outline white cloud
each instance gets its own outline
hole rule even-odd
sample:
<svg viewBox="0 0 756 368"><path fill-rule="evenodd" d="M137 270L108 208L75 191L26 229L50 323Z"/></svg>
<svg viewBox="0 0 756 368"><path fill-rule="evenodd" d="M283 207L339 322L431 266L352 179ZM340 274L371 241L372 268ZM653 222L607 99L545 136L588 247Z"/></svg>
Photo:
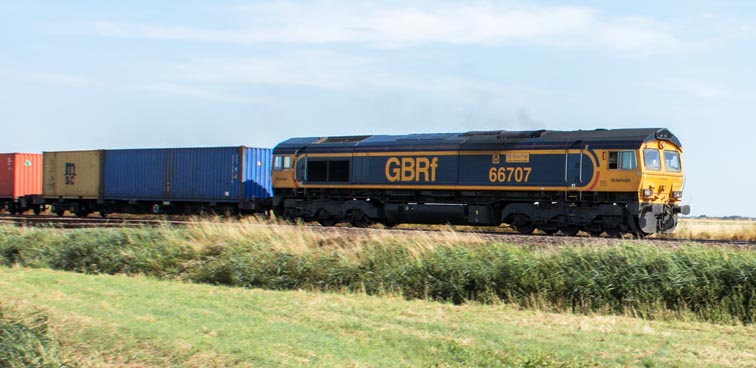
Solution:
<svg viewBox="0 0 756 368"><path fill-rule="evenodd" d="M268 58L232 59L209 59L194 61L177 66L174 77L184 80L207 82L234 83L270 84L309 86L336 89L348 88L366 80L366 74L376 74L376 71L367 72L372 68L370 60L336 53L315 52L313 53L294 53Z"/></svg>
<svg viewBox="0 0 756 368"><path fill-rule="evenodd" d="M682 93L702 98L713 99L730 97L732 95L729 89L721 83L715 83L684 79L663 79L644 83L648 86L659 90L673 92Z"/></svg>
<svg viewBox="0 0 756 368"><path fill-rule="evenodd" d="M511 97L510 88L496 83L455 76L416 73L408 74L387 70L384 64L368 58L333 52L290 52L271 57L224 59L203 59L177 65L173 73L167 73L169 78L191 83L265 85L313 87L334 90L347 90L351 93L392 90L416 92L423 94L447 96L454 100L468 100L474 93L488 96Z"/></svg>
<svg viewBox="0 0 756 368"><path fill-rule="evenodd" d="M108 81L79 75L52 73L26 72L12 72L0 71L0 80L7 80L63 86L73 88L99 89L110 90L134 91L194 98L231 102L260 103L271 103L269 99L236 95L223 92L218 92L201 87L184 83L157 82L135 83L123 83L116 81Z"/></svg>
<svg viewBox="0 0 756 368"><path fill-rule="evenodd" d="M387 5L376 2L337 2L320 0L313 2L273 2L233 9L248 19L246 27L235 29L213 29L185 26L126 24L103 20L90 25L98 35L112 37L133 37L153 39L216 42L248 44L266 42L318 44L331 43L364 43L382 46L405 47L423 43L442 43L488 45L501 45L513 43L523 43L567 47L589 47L606 48L623 53L643 55L669 51L683 46L683 42L671 33L668 26L654 19L638 17L603 17L593 8L574 6L516 6L487 2L468 4L403 3L399 5Z"/></svg>
<svg viewBox="0 0 756 368"><path fill-rule="evenodd" d="M212 91L204 88L178 83L165 83L151 83L136 85L125 86L125 88L142 92L149 92L159 94L186 97L210 100L230 102L259 103L271 103L273 100L257 97L250 97L228 93Z"/></svg>
<svg viewBox="0 0 756 368"><path fill-rule="evenodd" d="M102 83L91 78L78 75L51 73L27 72L20 72L0 71L0 79L37 83L62 85L70 87L90 87L103 85Z"/></svg>

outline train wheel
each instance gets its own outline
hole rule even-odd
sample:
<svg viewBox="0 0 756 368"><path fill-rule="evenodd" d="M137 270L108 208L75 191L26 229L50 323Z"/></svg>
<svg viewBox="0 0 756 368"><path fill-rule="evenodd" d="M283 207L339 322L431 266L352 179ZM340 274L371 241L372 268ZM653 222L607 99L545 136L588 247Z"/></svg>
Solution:
<svg viewBox="0 0 756 368"><path fill-rule="evenodd" d="M287 208L288 209L284 209L281 219L285 222L291 223L292 224L296 224L297 222L296 210L295 209Z"/></svg>
<svg viewBox="0 0 756 368"><path fill-rule="evenodd" d="M36 215L40 215L43 209L41 205L38 205L33 207L33 213Z"/></svg>
<svg viewBox="0 0 756 368"><path fill-rule="evenodd" d="M564 226L560 227L560 230L564 235L569 236L574 236L578 233L580 229L578 226L572 225L567 225L569 226Z"/></svg>
<svg viewBox="0 0 756 368"><path fill-rule="evenodd" d="M351 218L350 220L351 224L355 227L366 227L370 225L371 223L370 219L361 211L359 210L355 210L351 212Z"/></svg>
<svg viewBox="0 0 756 368"><path fill-rule="evenodd" d="M336 224L337 220L334 216L329 215L329 213L324 209L320 209L318 212L317 217L317 221L323 226L332 226Z"/></svg>
<svg viewBox="0 0 756 368"><path fill-rule="evenodd" d="M617 228L607 228L606 231L608 237L613 238L622 238L622 232Z"/></svg>
<svg viewBox="0 0 756 368"><path fill-rule="evenodd" d="M54 209L54 213L58 216L61 217L65 214L65 210L63 209Z"/></svg>
<svg viewBox="0 0 756 368"><path fill-rule="evenodd" d="M549 235L554 235L559 230L556 228L548 228L544 229L539 229L542 231L546 234Z"/></svg>
<svg viewBox="0 0 756 368"><path fill-rule="evenodd" d="M326 217L320 217L318 220L321 226L324 226L328 227L333 226L336 224L336 219L333 217L330 216Z"/></svg>
<svg viewBox="0 0 756 368"><path fill-rule="evenodd" d="M529 223L525 224L513 225L514 229L519 233L525 235L532 234L535 229L535 225L531 223Z"/></svg>
<svg viewBox="0 0 756 368"><path fill-rule="evenodd" d="M512 220L511 227L515 229L519 233L525 235L532 234L536 227L531 218L524 214L514 214Z"/></svg>

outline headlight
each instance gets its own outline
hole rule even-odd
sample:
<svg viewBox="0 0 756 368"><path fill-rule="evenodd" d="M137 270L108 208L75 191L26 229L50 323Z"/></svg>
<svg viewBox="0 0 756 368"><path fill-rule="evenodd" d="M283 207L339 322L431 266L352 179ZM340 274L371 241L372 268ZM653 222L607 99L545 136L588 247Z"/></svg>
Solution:
<svg viewBox="0 0 756 368"><path fill-rule="evenodd" d="M649 197L653 196L654 192L653 189L643 189L642 193L644 197Z"/></svg>
<svg viewBox="0 0 756 368"><path fill-rule="evenodd" d="M673 191L672 193L672 197L675 199L681 199L682 197L682 191Z"/></svg>

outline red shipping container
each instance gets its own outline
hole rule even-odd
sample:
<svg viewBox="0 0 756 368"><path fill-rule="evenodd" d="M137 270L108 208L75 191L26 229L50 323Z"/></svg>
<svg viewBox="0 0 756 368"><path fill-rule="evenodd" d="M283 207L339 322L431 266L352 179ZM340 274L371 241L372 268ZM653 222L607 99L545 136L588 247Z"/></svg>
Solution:
<svg viewBox="0 0 756 368"><path fill-rule="evenodd" d="M0 198L9 199L15 199L22 196L29 195L41 195L42 191L42 154L32 153L10 153L8 154L0 154Z"/></svg>

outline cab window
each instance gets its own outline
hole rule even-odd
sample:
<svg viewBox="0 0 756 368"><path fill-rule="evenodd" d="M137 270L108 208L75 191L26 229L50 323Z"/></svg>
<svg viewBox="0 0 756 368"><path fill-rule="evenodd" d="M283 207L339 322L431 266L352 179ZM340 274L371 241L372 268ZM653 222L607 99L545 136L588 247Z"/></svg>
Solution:
<svg viewBox="0 0 756 368"><path fill-rule="evenodd" d="M644 165L647 170L652 170L656 171L661 170L661 166L659 150L655 149L644 149L643 154L644 152Z"/></svg>
<svg viewBox="0 0 756 368"><path fill-rule="evenodd" d="M609 152L608 159L608 169L634 170L637 166L635 152L633 151L615 151L613 152Z"/></svg>
<svg viewBox="0 0 756 368"><path fill-rule="evenodd" d="M292 158L289 156L274 156L273 159L273 170L277 171L286 170L290 170L291 168L292 162Z"/></svg>
<svg viewBox="0 0 756 368"><path fill-rule="evenodd" d="M625 170L633 170L637 168L636 160L636 156L634 151L621 151L620 154L620 169Z"/></svg>
<svg viewBox="0 0 756 368"><path fill-rule="evenodd" d="M664 151L664 157L665 167L666 171L673 172L681 172L681 167L679 153L675 151Z"/></svg>

